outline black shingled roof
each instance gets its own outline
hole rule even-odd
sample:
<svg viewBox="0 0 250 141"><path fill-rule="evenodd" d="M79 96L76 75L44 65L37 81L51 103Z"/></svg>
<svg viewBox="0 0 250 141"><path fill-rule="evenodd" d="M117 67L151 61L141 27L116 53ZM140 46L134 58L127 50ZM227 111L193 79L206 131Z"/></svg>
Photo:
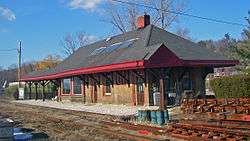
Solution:
<svg viewBox="0 0 250 141"><path fill-rule="evenodd" d="M204 47L202 47L195 43L173 34L166 31L153 25L150 25L142 29L139 29L115 36L110 38L110 40L102 40L86 46L80 47L78 50L63 61L57 66L55 68L41 71L31 72L23 77L33 77L40 76L57 73L80 68L100 66L125 62L132 61L143 60L147 60L151 55L155 53L158 48L163 44L170 50L178 57L183 60L229 60L229 59ZM119 49L109 53L104 53L97 55L90 55L95 49L108 46L117 43L131 39L136 39L134 38L139 38L131 46L131 47Z"/></svg>

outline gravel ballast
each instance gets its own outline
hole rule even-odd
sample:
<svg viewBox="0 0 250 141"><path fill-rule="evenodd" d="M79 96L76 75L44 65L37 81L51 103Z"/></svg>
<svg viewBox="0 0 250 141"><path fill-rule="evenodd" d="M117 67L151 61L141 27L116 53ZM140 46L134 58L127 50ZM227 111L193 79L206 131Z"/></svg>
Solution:
<svg viewBox="0 0 250 141"><path fill-rule="evenodd" d="M40 106L55 108L62 109L71 110L88 112L95 113L111 115L120 116L124 116L135 115L138 110L141 109L149 109L149 107L137 106L120 105L108 104L94 103L96 104L90 103L92 104L86 104L71 102L62 102L52 101L46 100L48 101L36 100L38 101L32 100L19 100L13 102L24 104ZM154 108L156 107L151 107Z"/></svg>

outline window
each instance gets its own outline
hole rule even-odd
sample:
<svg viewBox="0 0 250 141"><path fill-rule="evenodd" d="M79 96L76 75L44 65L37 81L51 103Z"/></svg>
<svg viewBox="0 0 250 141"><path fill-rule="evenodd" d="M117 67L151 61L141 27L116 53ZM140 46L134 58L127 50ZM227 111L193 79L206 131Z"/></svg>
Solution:
<svg viewBox="0 0 250 141"><path fill-rule="evenodd" d="M109 46L105 49L105 52L110 52L116 49L126 48L131 46L137 39L138 41L138 38L134 38L136 39L132 39L117 43L113 44Z"/></svg>
<svg viewBox="0 0 250 141"><path fill-rule="evenodd" d="M82 82L78 77L74 77L73 81L74 79L73 86L74 94L78 95L81 94L82 94L82 84L81 86Z"/></svg>
<svg viewBox="0 0 250 141"><path fill-rule="evenodd" d="M135 40L138 40L136 39L133 39L129 40L122 42L120 46L118 47L121 48L125 48L129 47L133 44Z"/></svg>
<svg viewBox="0 0 250 141"><path fill-rule="evenodd" d="M70 94L70 79L63 79L62 88L63 86L63 94Z"/></svg>
<svg viewBox="0 0 250 141"><path fill-rule="evenodd" d="M96 55L104 53L109 53L117 49L126 48L131 46L135 41L139 39L140 38L133 38L135 39L131 39L121 42L115 43L107 47L101 47L94 50L90 55Z"/></svg>
<svg viewBox="0 0 250 141"><path fill-rule="evenodd" d="M89 55L96 55L101 53L107 48L105 47L101 47L96 49Z"/></svg>
<svg viewBox="0 0 250 141"><path fill-rule="evenodd" d="M137 89L137 93L144 93L143 79L138 77L136 79Z"/></svg>
<svg viewBox="0 0 250 141"><path fill-rule="evenodd" d="M119 45L120 47L122 43L121 42L119 43L113 44L109 46L105 49L105 53L108 53L113 51L118 48L119 48Z"/></svg>
<svg viewBox="0 0 250 141"><path fill-rule="evenodd" d="M111 84L110 80L106 78L105 83L105 95L111 95Z"/></svg>

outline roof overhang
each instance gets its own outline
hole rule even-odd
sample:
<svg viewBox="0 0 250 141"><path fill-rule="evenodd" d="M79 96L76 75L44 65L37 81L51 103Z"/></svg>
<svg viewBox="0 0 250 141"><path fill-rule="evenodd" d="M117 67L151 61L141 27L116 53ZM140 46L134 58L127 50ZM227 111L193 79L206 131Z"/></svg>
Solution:
<svg viewBox="0 0 250 141"><path fill-rule="evenodd" d="M160 48L156 49L158 50L148 58L146 60L128 61L120 63L104 65L100 66L79 68L65 71L56 73L33 76L22 77L20 81L36 81L47 80L51 80L70 77L73 76L87 74L92 74L96 73L107 72L123 70L140 69L145 68L149 68L170 67L221 67L234 66L240 63L239 62L238 60L185 60L181 59L178 57L172 52L163 45L160 45Z"/></svg>
<svg viewBox="0 0 250 141"><path fill-rule="evenodd" d="M122 63L112 64L101 66L91 67L75 69L62 72L58 73L49 74L47 75L43 75L31 77L25 77L21 78L21 81L33 81L50 80L62 78L79 75L84 74L90 74L103 72L116 71L122 70L135 69L139 69L144 67L144 60L141 60L139 61L126 62Z"/></svg>
<svg viewBox="0 0 250 141"><path fill-rule="evenodd" d="M33 77L24 77L20 80L23 81L32 81L51 80L56 79L85 74L91 74L103 72L117 71L121 70L125 70L138 69L147 68L166 67L187 67L204 66L219 67L232 66L236 65L240 62L239 61L231 60L181 60L180 63L175 63L177 64L172 63L171 65L167 63L164 62L156 64L143 60L138 60L140 61L125 62L123 63L113 64L102 66L92 67L86 68L82 68L71 70L65 71L63 72L46 75L37 76Z"/></svg>
<svg viewBox="0 0 250 141"><path fill-rule="evenodd" d="M234 66L239 64L239 61L237 60L183 60L185 66L206 66L221 67Z"/></svg>

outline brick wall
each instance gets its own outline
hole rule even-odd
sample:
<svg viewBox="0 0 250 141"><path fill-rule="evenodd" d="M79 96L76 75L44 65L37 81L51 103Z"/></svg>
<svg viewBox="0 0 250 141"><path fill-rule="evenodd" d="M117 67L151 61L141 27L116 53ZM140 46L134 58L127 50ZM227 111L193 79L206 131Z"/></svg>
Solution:
<svg viewBox="0 0 250 141"><path fill-rule="evenodd" d="M105 87L104 83L105 79L104 77L101 77L100 82L101 82L100 85L97 85L97 103L112 104L120 104L131 105L135 105L137 104L136 100L136 86L134 78L133 80L134 75L131 74L130 78L131 82L130 84L129 84L124 81L123 82L123 83L114 83L113 86L111 84L111 95L106 95L105 92ZM93 103L94 95L93 90L94 92L94 80L90 79L89 80L89 85L85 85L84 89L81 91L85 91L86 104L87 103ZM65 101L65 100L77 102L84 102L84 95L78 96L80 95L76 95L72 94L74 95L62 95L60 96L61 100ZM144 105L149 105L149 98L148 83L146 86L144 82L144 90L145 88L144 95ZM63 91L61 90L60 90L61 92Z"/></svg>
<svg viewBox="0 0 250 141"><path fill-rule="evenodd" d="M114 104L136 105L139 105L136 92L136 88L137 89L135 79L136 75L132 73L130 73L130 84L126 83L128 82L124 80L121 81L116 75L114 78L114 83L111 87L111 94L106 96L105 91L105 77L101 75L97 77L100 81L100 85L97 85L97 103ZM205 77L210 70L210 69L199 67L194 67L189 69L192 81L192 89L195 95L200 94L204 96L205 92ZM149 98L151 85L150 87L149 82L150 82L149 78L153 75L147 74L146 75L146 82L143 83L144 89L144 106L152 105L152 91L151 94L151 103ZM94 101L94 97L93 93L94 89L94 80L90 78L89 81L89 85L85 85L85 89L86 101L88 103L93 103ZM78 96L77 96L73 94L72 96L63 95L61 100L67 100L80 102L84 102L84 95ZM174 87L173 89L175 89L174 80L183 73L183 69L179 68L177 70L173 69L170 76L171 76L171 83L172 83ZM183 91L180 87L180 93L183 93Z"/></svg>

